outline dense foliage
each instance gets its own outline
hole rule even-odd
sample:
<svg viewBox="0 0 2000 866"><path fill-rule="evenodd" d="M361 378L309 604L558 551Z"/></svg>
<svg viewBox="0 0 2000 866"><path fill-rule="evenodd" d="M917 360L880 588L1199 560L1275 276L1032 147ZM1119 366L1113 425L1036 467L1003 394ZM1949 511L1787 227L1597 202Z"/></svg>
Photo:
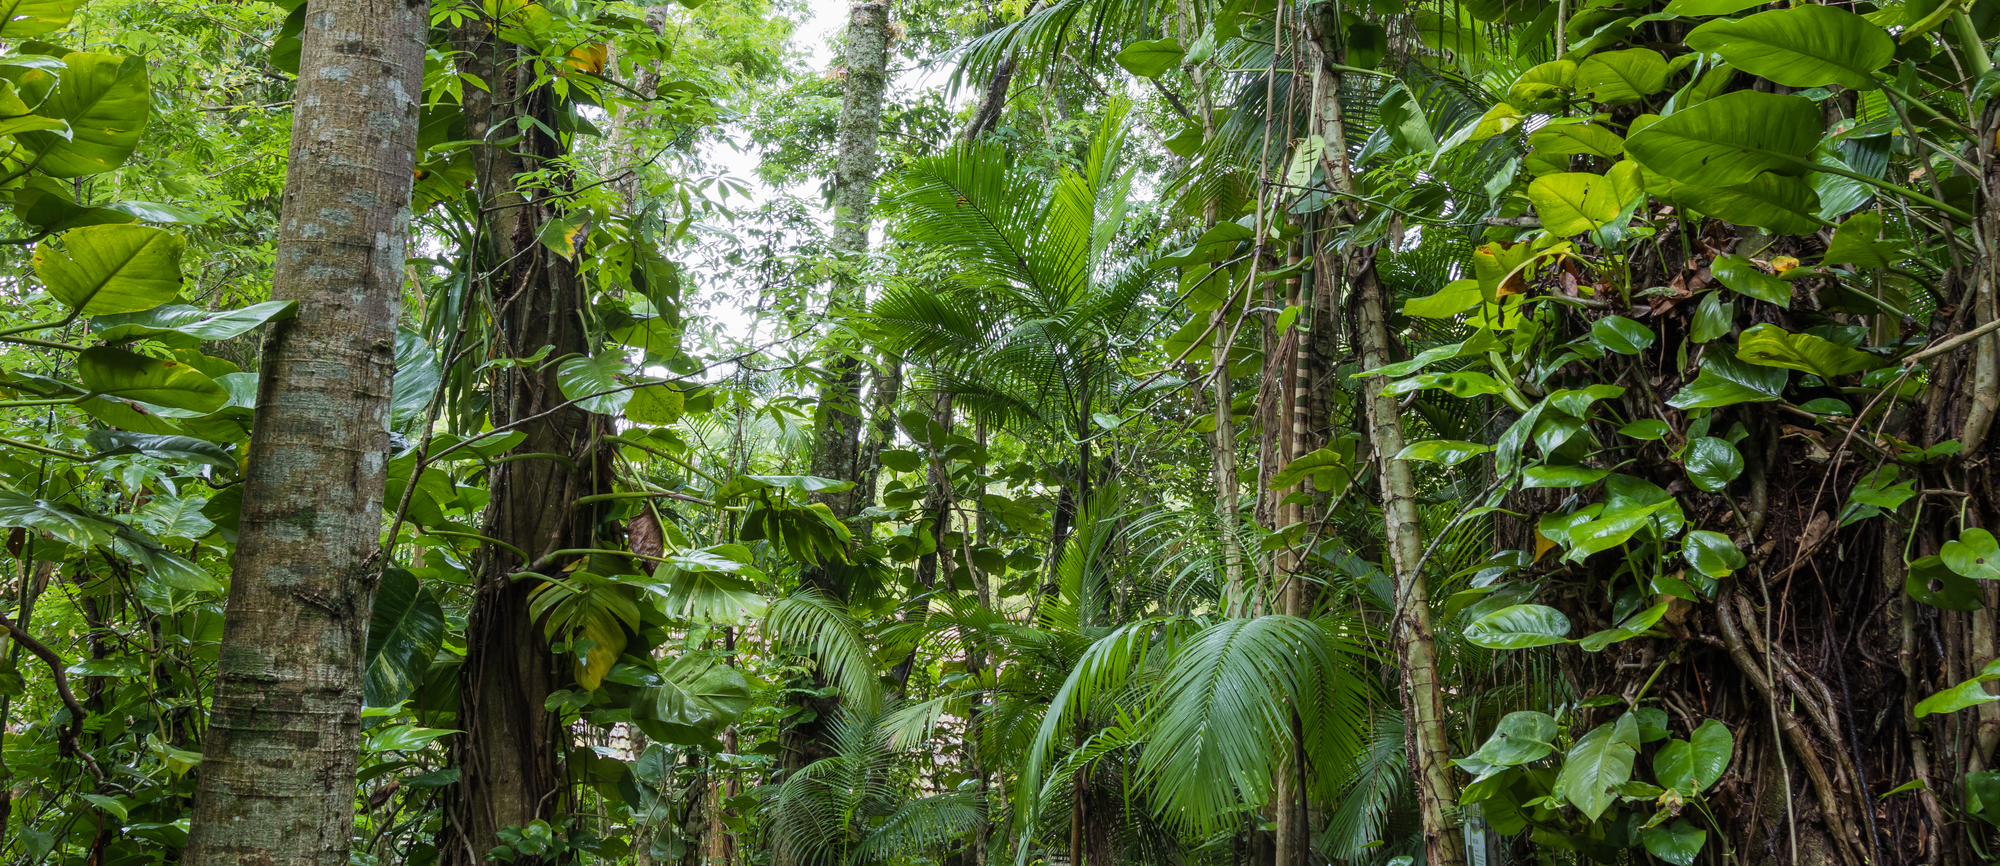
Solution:
<svg viewBox="0 0 2000 866"><path fill-rule="evenodd" d="M431 0L394 361L379 552L370 565L350 849L351 864L1434 863L1969 863L2000 852L2000 495L1988 440L2000 402L2000 0L1758 4L1752 0L1219 0L799 5L775 1ZM294 104L311 10L302 1L14 0L0 4L0 255L9 274L0 319L0 863L121 866L181 861L213 740L226 623L267 614L234 602L251 443L273 399L271 336L310 312L272 297ZM834 37L827 69L793 30L816 17Z"/></svg>

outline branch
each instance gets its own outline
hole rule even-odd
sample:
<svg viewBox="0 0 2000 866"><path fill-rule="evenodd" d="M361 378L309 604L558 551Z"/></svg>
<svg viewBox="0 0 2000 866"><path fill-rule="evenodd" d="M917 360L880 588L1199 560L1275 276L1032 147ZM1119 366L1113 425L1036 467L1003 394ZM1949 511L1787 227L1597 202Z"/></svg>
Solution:
<svg viewBox="0 0 2000 866"><path fill-rule="evenodd" d="M65 747L74 754L83 755L77 738L83 731L83 725L86 713L72 692L65 672L66 666L58 654L23 630L4 614L0 614L0 634L10 638L44 662L50 669L53 682L59 697L71 716L69 726L61 732L60 737ZM92 773L98 773L95 762L90 760Z"/></svg>

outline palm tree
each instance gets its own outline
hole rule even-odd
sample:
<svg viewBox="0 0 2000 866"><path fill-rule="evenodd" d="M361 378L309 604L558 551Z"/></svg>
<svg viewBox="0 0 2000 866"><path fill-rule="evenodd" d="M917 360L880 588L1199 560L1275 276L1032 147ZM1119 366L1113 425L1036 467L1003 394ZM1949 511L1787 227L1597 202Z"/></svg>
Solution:
<svg viewBox="0 0 2000 866"><path fill-rule="evenodd" d="M956 791L911 798L912 777L906 756L892 745L892 716L858 702L843 702L829 730L836 754L802 768L777 785L766 802L774 852L780 860L811 866L871 866L944 846L975 828L984 806L968 792Z"/></svg>
<svg viewBox="0 0 2000 866"><path fill-rule="evenodd" d="M944 286L906 284L892 288L873 306L871 322L884 349L920 366L912 387L952 394L957 405L1000 425L1041 431L1076 450L1065 500L1080 504L1090 497L1093 416L1099 408L1116 402L1122 385L1117 336L1130 332L1141 318L1139 301L1159 271L1151 256L1124 257L1118 244L1134 173L1121 167L1124 107L1114 107L1093 139L1082 171L1063 168L1051 184L1040 169L1020 162L1002 145L978 141L917 161L899 174L887 195L892 235L922 253L948 253L957 270ZM1062 549L1068 528L1068 509L1058 508L1053 548Z"/></svg>

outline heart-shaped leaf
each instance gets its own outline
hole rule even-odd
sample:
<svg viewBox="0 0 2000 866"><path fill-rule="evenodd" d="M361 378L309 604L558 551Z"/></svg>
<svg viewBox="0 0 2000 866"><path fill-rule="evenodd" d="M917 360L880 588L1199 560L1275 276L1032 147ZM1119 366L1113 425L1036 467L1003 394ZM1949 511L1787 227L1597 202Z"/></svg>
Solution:
<svg viewBox="0 0 2000 866"><path fill-rule="evenodd" d="M616 415L632 400L631 390L618 390L625 387L618 379L628 369L625 360L615 353L604 353L595 358L574 357L562 362L558 369L558 382L563 395L585 410L601 414Z"/></svg>
<svg viewBox="0 0 2000 866"><path fill-rule="evenodd" d="M1568 800L1594 822L1616 801L1618 788L1629 780L1640 742L1637 720L1629 713L1612 723L1602 725L1581 737L1566 755L1557 783Z"/></svg>
<svg viewBox="0 0 2000 866"><path fill-rule="evenodd" d="M1987 530L1975 528L1966 530L1956 540L1945 543L1940 552L1940 557L1945 566L1955 573L1971 578L1985 580L2000 579L2000 543L1996 543L1995 536Z"/></svg>
<svg viewBox="0 0 2000 866"><path fill-rule="evenodd" d="M1744 467L1743 458L1734 445L1725 440L1712 437L1700 437L1690 442L1685 458L1685 467L1690 480L1697 488L1707 492L1719 492L1740 475Z"/></svg>

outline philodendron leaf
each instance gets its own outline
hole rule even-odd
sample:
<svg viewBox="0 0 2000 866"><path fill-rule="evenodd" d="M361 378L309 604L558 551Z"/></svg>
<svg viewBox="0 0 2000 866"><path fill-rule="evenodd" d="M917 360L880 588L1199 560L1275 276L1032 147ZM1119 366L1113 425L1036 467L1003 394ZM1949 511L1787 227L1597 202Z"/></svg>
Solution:
<svg viewBox="0 0 2000 866"><path fill-rule="evenodd" d="M222 408L229 402L229 393L223 386L193 368L175 361L152 358L113 347L97 346L81 352L78 369L82 383L94 393L205 415Z"/></svg>
<svg viewBox="0 0 2000 866"><path fill-rule="evenodd" d="M1686 17L1729 15L1766 4L1757 0L1674 0L1663 10L1668 14Z"/></svg>
<svg viewBox="0 0 2000 866"><path fill-rule="evenodd" d="M1117 63L1135 76L1150 79L1156 78L1179 66L1186 52L1177 38L1139 41L1128 44L1113 57Z"/></svg>
<svg viewBox="0 0 2000 866"><path fill-rule="evenodd" d="M1664 826L1644 827L1639 833L1641 843L1651 855L1675 866L1691 866L1705 843L1707 832L1689 823L1685 818L1679 818Z"/></svg>
<svg viewBox="0 0 2000 866"><path fill-rule="evenodd" d="M1726 440L1712 437L1701 437L1690 442L1684 461L1685 467L1691 481L1697 488L1707 492L1719 492L1743 472L1744 462L1740 452Z"/></svg>
<svg viewBox="0 0 2000 866"><path fill-rule="evenodd" d="M1575 76L1575 88L1593 101L1613 105L1635 102L1664 88L1670 73L1667 62L1658 52L1643 48L1603 52L1591 55L1578 66Z"/></svg>
<svg viewBox="0 0 2000 866"><path fill-rule="evenodd" d="M64 55L64 66L57 89L37 109L38 115L68 121L71 135L65 136L57 132L25 132L17 137L38 154L35 167L52 177L77 177L110 171L122 165L133 151L152 113L146 61L142 58L80 52Z"/></svg>
<svg viewBox="0 0 2000 866"><path fill-rule="evenodd" d="M1492 734L1480 748L1467 757L1472 761L1497 767L1511 767L1539 760L1554 752L1553 742L1558 732L1558 725L1552 717L1538 711L1517 711L1504 716Z"/></svg>
<svg viewBox="0 0 2000 866"><path fill-rule="evenodd" d="M225 469L235 469L236 460L228 449L210 442L186 436L159 435L111 430L93 430L86 434L86 441L98 451L97 458L125 454L137 454L156 459L202 464Z"/></svg>
<svg viewBox="0 0 2000 866"><path fill-rule="evenodd" d="M1791 285L1777 278L1764 273L1752 262L1740 256L1724 255L1716 258L1711 264L1711 273L1725 286L1741 294L1786 308L1790 308Z"/></svg>
<svg viewBox="0 0 2000 866"><path fill-rule="evenodd" d="M1684 40L1687 47L1720 55L1735 67L1786 86L1806 88L1833 84L1856 90L1872 90L1878 86L1872 73L1894 59L1896 45L1886 31L1851 11L1830 6L1803 4L1789 8L1764 12L1736 21L1722 20L1708 22L1688 33Z"/></svg>
<svg viewBox="0 0 2000 866"><path fill-rule="evenodd" d="M1600 228L1618 217L1632 194L1638 190L1636 166L1628 162L1620 162L1630 177L1569 172L1541 176L1530 183L1527 193L1546 231L1553 235L1568 236ZM1614 174L1621 169L1614 165Z"/></svg>
<svg viewBox="0 0 2000 866"><path fill-rule="evenodd" d="M445 629L443 610L435 598L409 571L391 567L384 572L372 611L365 657L364 700L366 706L379 707L395 706L409 696L420 683L433 658L441 647Z"/></svg>
<svg viewBox="0 0 2000 866"><path fill-rule="evenodd" d="M0 0L0 39L10 43L59 30L67 26L76 11L89 0Z"/></svg>
<svg viewBox="0 0 2000 866"><path fill-rule="evenodd" d="M1809 157L1825 130L1819 106L1804 97L1737 90L1672 114L1627 138L1627 154L1646 168L1677 181L1698 186L1720 187L1748 183L1765 171L1803 177L1810 169Z"/></svg>
<svg viewBox="0 0 2000 866"><path fill-rule="evenodd" d="M1593 821L1597 820L1617 799L1617 789L1631 778L1632 767L1641 741L1636 718L1629 713L1612 723L1602 725L1581 737L1566 755L1557 783L1567 799Z"/></svg>
<svg viewBox="0 0 2000 866"><path fill-rule="evenodd" d="M1566 643L1571 624L1561 612L1543 605L1523 604L1507 607L1486 615L1471 623L1465 630L1465 637L1475 645L1490 649L1518 649Z"/></svg>
<svg viewBox="0 0 2000 866"><path fill-rule="evenodd" d="M1609 470L1577 466L1538 465L1525 468L1521 486L1525 489L1540 488L1577 488L1593 484L1609 474Z"/></svg>
<svg viewBox="0 0 2000 866"><path fill-rule="evenodd" d="M626 361L615 353L606 353L594 358L574 357L564 361L558 368L558 382L564 396L585 410L601 414L617 415L632 398L631 390L617 390L624 387L617 378L626 372Z"/></svg>
<svg viewBox="0 0 2000 866"><path fill-rule="evenodd" d="M1957 574L1970 578L1986 580L2000 578L2000 544L1989 530L1975 528L1964 531L1957 540L1945 543L1939 554L1944 565Z"/></svg>
<svg viewBox="0 0 2000 866"><path fill-rule="evenodd" d="M1974 611L1983 609L1982 593L1977 582L1946 567L1938 555L1919 558L1908 566L1905 583L1907 593L1918 602L1945 610Z"/></svg>
<svg viewBox="0 0 2000 866"><path fill-rule="evenodd" d="M1691 184L1673 184L1663 196L1684 207L1737 225L1761 227L1777 234L1809 234L1820 225L1816 214L1823 206L1818 192L1806 179L1765 172L1746 182L1723 186L1706 186Z"/></svg>
<svg viewBox="0 0 2000 866"><path fill-rule="evenodd" d="M1736 309L1734 303L1723 301L1721 292L1708 292L1701 300L1692 319L1690 337L1695 343L1705 343L1728 334L1735 317Z"/></svg>
<svg viewBox="0 0 2000 866"><path fill-rule="evenodd" d="M1788 376L1779 369L1749 364L1732 357L1712 351L1702 359L1700 375L1667 401L1669 405L1679 409L1712 408L1747 402L1760 402L1778 399Z"/></svg>
<svg viewBox="0 0 2000 866"><path fill-rule="evenodd" d="M1704 721L1695 731L1690 740L1670 740L1656 754L1653 760L1655 776L1663 785L1686 794L1699 793L1719 780L1726 768L1733 749L1733 737L1725 725L1713 719Z"/></svg>
<svg viewBox="0 0 2000 866"><path fill-rule="evenodd" d="M1790 333L1774 324L1765 323L1746 330L1739 338L1737 357L1752 364L1796 370L1812 374L1829 383L1841 376L1884 366L1886 362L1876 356L1840 345L1814 335Z"/></svg>
<svg viewBox="0 0 2000 866"><path fill-rule="evenodd" d="M70 230L58 237L59 245L45 241L38 246L34 258L35 271L52 297L84 315L95 316L148 310L174 298L180 287L180 258L186 242L178 236L165 230L133 225L99 225Z"/></svg>
<svg viewBox="0 0 2000 866"><path fill-rule="evenodd" d="M1529 147L1539 153L1554 155L1584 154L1614 159L1623 154L1623 139L1605 126L1583 123L1549 123L1529 136Z"/></svg>
<svg viewBox="0 0 2000 866"><path fill-rule="evenodd" d="M1696 530L1688 533L1683 542L1683 558L1697 571L1710 578L1719 578L1727 576L1745 565L1747 560L1744 554L1730 538L1722 533L1706 530Z"/></svg>
<svg viewBox="0 0 2000 866"><path fill-rule="evenodd" d="M2000 695L1989 694L1985 683L2000 677L1981 675L1934 694L1917 703L1912 710L1914 717L1921 718L1934 714L1954 712L1971 707L2000 700Z"/></svg>
<svg viewBox="0 0 2000 866"><path fill-rule="evenodd" d="M1627 317L1619 316L1609 316L1592 323L1590 337L1592 343L1608 351L1628 355L1635 355L1652 345L1656 338L1652 330Z"/></svg>
<svg viewBox="0 0 2000 866"><path fill-rule="evenodd" d="M1882 239L1882 217L1877 213L1871 211L1855 214L1840 224L1822 259L1826 264L1849 264L1859 268L1885 268L1908 256L1908 251L1899 240Z"/></svg>
<svg viewBox="0 0 2000 866"><path fill-rule="evenodd" d="M212 313L192 306L167 304L139 312L99 316L93 319L90 326L94 337L108 343L119 343L139 339L151 339L180 348L191 348L200 342L232 339L268 322L291 318L296 312L296 301L269 301L233 310Z"/></svg>
<svg viewBox="0 0 2000 866"><path fill-rule="evenodd" d="M1394 459L1436 462L1446 465L1455 465L1492 450L1491 446L1471 442L1452 440L1425 440L1408 444Z"/></svg>

